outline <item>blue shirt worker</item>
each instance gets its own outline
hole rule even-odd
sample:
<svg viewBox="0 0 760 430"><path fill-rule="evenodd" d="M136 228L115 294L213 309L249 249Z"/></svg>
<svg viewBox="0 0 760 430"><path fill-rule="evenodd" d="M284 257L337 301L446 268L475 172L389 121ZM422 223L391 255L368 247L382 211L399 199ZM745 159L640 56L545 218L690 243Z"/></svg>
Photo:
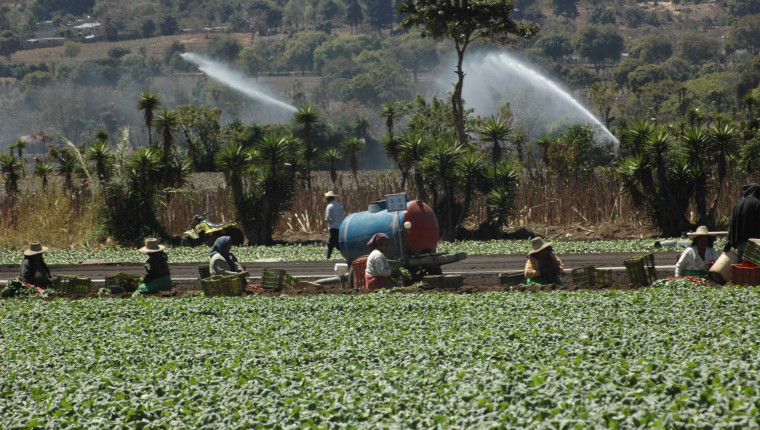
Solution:
<svg viewBox="0 0 760 430"><path fill-rule="evenodd" d="M341 204L336 199L337 195L331 190L324 194L327 204L325 215L325 219L328 224L330 234L327 251L327 259L330 259L333 249L340 251L339 238L339 227L344 218L344 210Z"/></svg>

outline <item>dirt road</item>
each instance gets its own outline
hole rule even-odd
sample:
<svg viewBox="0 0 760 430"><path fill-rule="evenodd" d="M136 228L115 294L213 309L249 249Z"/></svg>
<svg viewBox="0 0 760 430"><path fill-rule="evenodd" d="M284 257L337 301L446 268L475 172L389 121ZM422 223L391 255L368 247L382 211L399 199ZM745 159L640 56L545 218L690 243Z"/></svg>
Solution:
<svg viewBox="0 0 760 430"><path fill-rule="evenodd" d="M498 284L498 273L524 270L525 256L509 256L470 256L463 261L443 266L444 274L464 274L464 284ZM297 262L244 262L254 281L260 278L263 267L269 267L284 269L290 274L302 280L312 280L334 276L334 264L340 261ZM103 263L99 264L50 265L52 275L64 274L82 276L90 278L95 282L102 282L107 274L122 272L134 274L144 274L143 264L131 263ZM560 256L565 267L565 277L570 278L571 269L588 266L612 269L624 277L625 271L623 260L637 253L613 253L611 254L569 254ZM198 279L198 267L201 263L171 264L172 279L189 281ZM673 273L673 268L679 254L675 252L655 253L655 264L661 277ZM19 265L2 265L0 269L0 282L4 282L11 278L19 276L20 270Z"/></svg>

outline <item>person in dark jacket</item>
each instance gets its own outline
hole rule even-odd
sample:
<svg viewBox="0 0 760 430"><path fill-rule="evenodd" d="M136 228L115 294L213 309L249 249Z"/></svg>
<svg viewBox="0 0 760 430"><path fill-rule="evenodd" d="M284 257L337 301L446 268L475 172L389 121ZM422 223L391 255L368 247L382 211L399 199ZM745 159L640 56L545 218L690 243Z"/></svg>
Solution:
<svg viewBox="0 0 760 430"><path fill-rule="evenodd" d="M168 257L164 251L165 247L158 244L158 240L154 238L148 238L145 242L145 246L139 249L139 252L148 254L148 258L145 264L146 274L137 290L140 294L151 293L155 293L161 291L172 291L172 284L168 262Z"/></svg>
<svg viewBox="0 0 760 430"><path fill-rule="evenodd" d="M30 243L29 249L24 252L24 257L21 268L21 277L27 282L36 286L44 288L50 285L50 281L51 275L48 267L44 261L43 254L48 251L47 247L42 246L40 242L35 241Z"/></svg>
<svg viewBox="0 0 760 430"><path fill-rule="evenodd" d="M730 221L727 243L723 250L727 252L734 248L738 250L738 261L743 262L743 253L749 239L752 238L760 238L760 185L756 183L747 183L742 188L744 197L734 205Z"/></svg>
<svg viewBox="0 0 760 430"><path fill-rule="evenodd" d="M240 274L247 276L249 275L244 266L240 264L235 256L231 252L231 240L230 236L222 236L217 238L210 253L209 271L211 276L226 276Z"/></svg>

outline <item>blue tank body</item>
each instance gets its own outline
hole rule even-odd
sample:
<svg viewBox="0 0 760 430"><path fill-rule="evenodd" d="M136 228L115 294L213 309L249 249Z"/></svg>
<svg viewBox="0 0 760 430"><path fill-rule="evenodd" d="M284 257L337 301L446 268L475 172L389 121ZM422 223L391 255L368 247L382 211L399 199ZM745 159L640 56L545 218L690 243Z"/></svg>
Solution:
<svg viewBox="0 0 760 430"><path fill-rule="evenodd" d="M403 236L403 227L405 211L393 212L389 213L386 208L386 202L383 200L370 203L368 211L353 213L345 217L340 226L339 233L339 242L342 255L349 263L358 258L371 252L366 242L376 233L385 233L391 239L386 255L390 259L399 259L405 253L405 244Z"/></svg>

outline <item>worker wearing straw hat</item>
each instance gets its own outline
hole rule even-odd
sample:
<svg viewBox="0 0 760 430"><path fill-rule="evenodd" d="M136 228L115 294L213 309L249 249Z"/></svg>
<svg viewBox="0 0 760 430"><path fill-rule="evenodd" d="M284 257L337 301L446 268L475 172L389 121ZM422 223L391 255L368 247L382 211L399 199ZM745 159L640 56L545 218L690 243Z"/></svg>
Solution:
<svg viewBox="0 0 760 430"><path fill-rule="evenodd" d="M327 204L325 215L325 220L328 224L329 231L330 235L328 244L327 255L326 253L327 259L330 259L333 249L340 251L339 238L339 228L344 216L344 210L341 204L336 199L337 195L331 190L324 194Z"/></svg>
<svg viewBox="0 0 760 430"><path fill-rule="evenodd" d="M547 242L540 238L535 238L530 241L532 249L528 254L525 269L526 284L552 284L563 285L560 276L563 272L563 264L553 251L551 242Z"/></svg>
<svg viewBox="0 0 760 430"><path fill-rule="evenodd" d="M716 238L714 234L710 233L706 226L699 226L694 233L688 236L688 239L692 240L692 244L683 251L675 267L675 276L694 276L706 279L711 265L718 259L719 255L713 246Z"/></svg>
<svg viewBox="0 0 760 430"><path fill-rule="evenodd" d="M43 258L43 254L48 251L47 247L42 246L40 242L36 241L30 243L29 248L23 252L24 257L21 268L21 277L27 282L39 287L46 287L50 285L51 277L49 269Z"/></svg>
<svg viewBox="0 0 760 430"><path fill-rule="evenodd" d="M171 291L173 285L170 276L170 272L168 262L168 257L164 251L165 247L159 244L157 238L149 238L145 240L145 245L138 251L148 255L145 265L146 273L137 291L142 294L151 293L156 293L160 291Z"/></svg>

